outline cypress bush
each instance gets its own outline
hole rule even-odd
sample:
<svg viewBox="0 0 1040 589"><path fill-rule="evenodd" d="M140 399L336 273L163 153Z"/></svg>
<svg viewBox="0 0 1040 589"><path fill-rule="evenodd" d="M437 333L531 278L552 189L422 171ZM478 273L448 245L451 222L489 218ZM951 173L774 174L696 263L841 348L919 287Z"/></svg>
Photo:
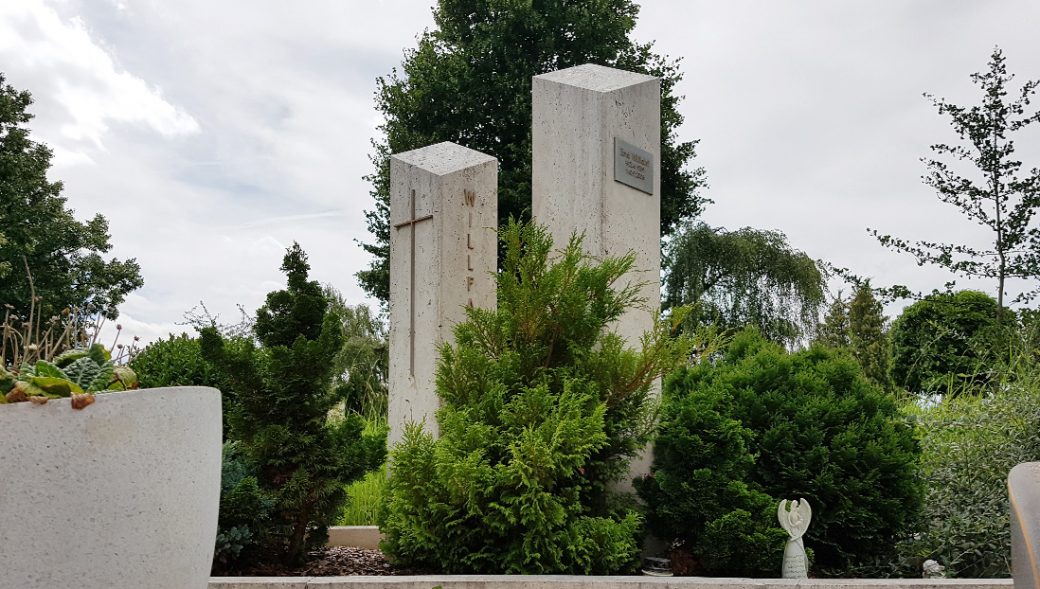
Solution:
<svg viewBox="0 0 1040 589"><path fill-rule="evenodd" d="M690 348L687 337L672 339L669 327L660 324L633 350L607 327L637 301L634 286L616 287L618 281L633 265L632 255L594 261L582 252L581 239L575 237L558 253L544 228L511 222L503 231L505 256L499 278L497 310L468 309L466 321L455 328L455 343L442 346L435 383L442 405L436 416L442 434L435 440L414 423L392 453L387 505L380 515L384 551L398 564L451 573L544 573L607 574L633 570L638 561L640 517L635 510L612 500L607 484L622 477L628 462L648 441L655 405L650 391L657 377L685 360Z"/></svg>
<svg viewBox="0 0 1040 589"><path fill-rule="evenodd" d="M341 320L331 311L319 283L308 280L309 265L298 243L286 252L282 267L288 278L288 289L271 292L258 312L253 331L260 344L228 345L215 328L202 329L201 341L203 357L226 371L237 402L230 416L231 433L243 461L255 472L256 488L271 502L270 516L255 534L260 544L254 552L259 559L293 565L301 563L308 550L325 545L328 526L335 521L346 498L344 487L381 463L386 449L384 439L362 437L363 420L350 412L341 419L331 420L328 414L338 400L332 389L332 364L342 342ZM247 493L249 501L257 501L252 488Z"/></svg>
<svg viewBox="0 0 1040 589"><path fill-rule="evenodd" d="M650 529L664 540L676 540L691 553L702 574L778 576L784 536L775 519L779 499L807 498L813 509L813 520L805 537L805 546L814 552L814 570L821 575L840 575L891 553L897 541L911 534L921 508L922 489L914 471L920 451L912 426L900 416L894 396L868 381L852 357L819 345L791 354L749 329L736 335L724 353L715 360L680 369L666 381L653 473L637 485L648 505Z"/></svg>

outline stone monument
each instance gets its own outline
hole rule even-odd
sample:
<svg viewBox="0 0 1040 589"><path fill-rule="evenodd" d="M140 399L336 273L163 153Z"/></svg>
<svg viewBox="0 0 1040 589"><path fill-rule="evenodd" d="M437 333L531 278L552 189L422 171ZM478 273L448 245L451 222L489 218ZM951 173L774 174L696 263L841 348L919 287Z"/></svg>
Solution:
<svg viewBox="0 0 1040 589"><path fill-rule="evenodd" d="M635 253L635 268L619 285L638 283L645 305L628 311L613 328L629 345L638 346L643 333L652 329L654 313L660 309L660 148L661 144L660 79L597 65L587 64L533 77L532 102L532 210L535 221L547 225L556 245L565 244L573 232L585 233L584 249L595 258ZM648 473L651 453L649 449L629 467L632 477ZM632 488L626 480L621 489Z"/></svg>
<svg viewBox="0 0 1040 589"><path fill-rule="evenodd" d="M780 526L791 536L785 547L782 566L782 578L789 579L802 579L807 578L808 568L808 560L802 537L806 531L811 521L812 513L809 503L803 498L799 500L781 500L778 507L778 517Z"/></svg>
<svg viewBox="0 0 1040 589"><path fill-rule="evenodd" d="M444 341L452 341L452 328L465 318L465 307L494 308L496 304L497 230L497 159L449 141L392 156L390 163L390 270L389 446L401 441L406 423L423 421L428 432L438 433L434 415L438 405L434 379L439 348Z"/></svg>
<svg viewBox="0 0 1040 589"><path fill-rule="evenodd" d="M1038 561L1038 545L1040 545L1040 462L1028 462L1019 464L1012 468L1008 477L1008 489L1010 510L1012 573L1015 589L1040 589L1040 561Z"/></svg>

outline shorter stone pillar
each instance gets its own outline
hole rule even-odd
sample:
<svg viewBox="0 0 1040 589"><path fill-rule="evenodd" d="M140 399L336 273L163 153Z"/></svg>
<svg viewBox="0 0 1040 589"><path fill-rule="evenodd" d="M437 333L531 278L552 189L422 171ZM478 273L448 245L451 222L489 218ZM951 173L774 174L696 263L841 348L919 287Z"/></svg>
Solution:
<svg viewBox="0 0 1040 589"><path fill-rule="evenodd" d="M400 441L407 422L424 422L426 430L438 433L434 415L438 405L434 379L441 343L452 341L454 326L465 319L465 307L494 308L496 304L497 232L497 160L491 156L447 142L391 156L390 168L390 275L389 442L391 446Z"/></svg>

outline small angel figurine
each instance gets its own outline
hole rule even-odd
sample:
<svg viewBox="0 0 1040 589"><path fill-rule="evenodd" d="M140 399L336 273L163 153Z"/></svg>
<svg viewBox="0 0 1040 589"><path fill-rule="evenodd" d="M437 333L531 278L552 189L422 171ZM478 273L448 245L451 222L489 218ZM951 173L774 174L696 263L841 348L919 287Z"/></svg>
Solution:
<svg viewBox="0 0 1040 589"><path fill-rule="evenodd" d="M809 525L812 515L811 507L803 497L801 500L781 500L778 509L778 517L780 525L791 537L785 546L782 570L782 578L807 578L808 566L808 560L802 538Z"/></svg>

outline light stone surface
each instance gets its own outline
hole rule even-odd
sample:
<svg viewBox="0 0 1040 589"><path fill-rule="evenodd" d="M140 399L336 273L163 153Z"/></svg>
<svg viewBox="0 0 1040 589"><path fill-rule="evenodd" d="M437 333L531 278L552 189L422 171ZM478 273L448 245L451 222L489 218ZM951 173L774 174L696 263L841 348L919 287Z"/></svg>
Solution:
<svg viewBox="0 0 1040 589"><path fill-rule="evenodd" d="M1008 487L1011 527L1012 565L1012 573L1015 589L1040 589L1040 562L1038 562L1038 550L1040 550L1040 462L1020 463L1011 469L1008 478Z"/></svg>
<svg viewBox="0 0 1040 589"><path fill-rule="evenodd" d="M25 403L0 405L0 435L5 449L0 465L0 589L109 589L113 588L198 589L207 588L216 534L221 472L221 398L218 390L204 387L175 387L96 395L96 402L82 410L73 410L68 399L58 399L41 406Z"/></svg>
<svg viewBox="0 0 1040 589"><path fill-rule="evenodd" d="M465 306L493 309L496 304L497 232L497 159L450 142L446 142L392 156L390 164L390 297L389 444L401 441L406 423L424 423L426 430L438 434L434 414L438 406L434 377L440 344L453 339L453 327L465 319Z"/></svg>
<svg viewBox="0 0 1040 589"><path fill-rule="evenodd" d="M383 537L377 526L331 526L328 531L328 539L327 546L339 546L369 549L378 549L379 544Z"/></svg>
<svg viewBox="0 0 1040 589"><path fill-rule="evenodd" d="M633 250L636 257L634 270L618 284L641 283L640 296L647 302L640 308L630 309L617 323L615 329L631 346L637 346L643 333L651 329L653 313L659 310L661 257L660 250L660 82L658 78L596 65L586 64L533 77L533 135L532 212L535 220L548 226L555 244L562 247L574 232L585 234L584 248L594 257L623 255ZM652 195L615 180L615 143L616 138L652 155ZM649 473L651 452L647 449L631 464L630 475L619 488L631 491L630 478ZM653 394L659 395L659 382Z"/></svg>

